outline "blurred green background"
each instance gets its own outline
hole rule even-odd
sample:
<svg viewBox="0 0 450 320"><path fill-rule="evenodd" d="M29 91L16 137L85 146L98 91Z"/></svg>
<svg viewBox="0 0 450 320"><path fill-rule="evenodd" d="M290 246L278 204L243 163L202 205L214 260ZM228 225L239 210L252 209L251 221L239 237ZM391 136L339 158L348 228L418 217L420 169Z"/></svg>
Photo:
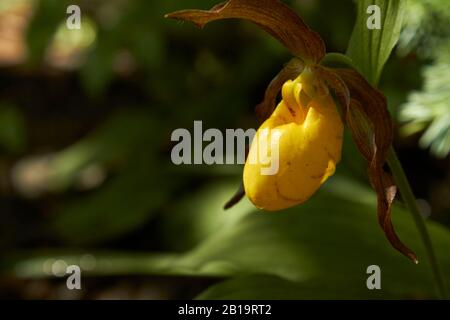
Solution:
<svg viewBox="0 0 450 320"><path fill-rule="evenodd" d="M377 224L375 196L367 182L365 163L347 134L343 157L336 174L308 203L280 213L257 212L246 199L227 212L221 209L240 184L242 166L174 166L170 160L172 130L179 128L193 129L193 120L203 120L203 128L251 128L258 125L252 109L262 99L266 85L291 57L281 45L250 23L233 20L213 23L201 31L189 24L163 19L165 13L186 8L211 8L218 0L172 0L156 1L134 0L0 0L0 296L5 298L44 299L76 299L285 298L289 299L356 298L408 298L423 299L435 297L432 275L412 219L399 200L394 209L394 223L402 240L419 255L420 264L416 266L392 249ZM425 216L445 277L450 285L450 83L450 3L445 0L408 0L401 39L383 74L380 85L388 100L396 125L396 147ZM354 1L310 0L287 1L325 40L329 52L345 52L355 21ZM68 290L60 271L72 263L82 268L82 290ZM81 30L66 29L66 7L72 3L81 6L82 24ZM368 265L379 265L382 272L382 290L369 291L366 286Z"/></svg>

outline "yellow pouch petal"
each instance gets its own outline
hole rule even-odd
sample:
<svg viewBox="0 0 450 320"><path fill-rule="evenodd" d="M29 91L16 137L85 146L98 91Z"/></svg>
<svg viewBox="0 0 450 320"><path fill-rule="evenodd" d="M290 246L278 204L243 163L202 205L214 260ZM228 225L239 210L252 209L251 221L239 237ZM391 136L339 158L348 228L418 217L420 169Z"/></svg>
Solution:
<svg viewBox="0 0 450 320"><path fill-rule="evenodd" d="M336 164L340 161L343 137L343 124L332 97L326 92L318 92L311 98L311 84L303 84L301 76L294 81L289 81L284 84L282 91L282 100L273 113L261 126L254 137L244 169L243 177L246 194L256 207L270 211L281 210L304 202L310 198L330 176L334 174ZM278 160L278 171L267 174L268 167ZM307 94L303 88L308 88ZM268 158L272 163L268 163Z"/></svg>

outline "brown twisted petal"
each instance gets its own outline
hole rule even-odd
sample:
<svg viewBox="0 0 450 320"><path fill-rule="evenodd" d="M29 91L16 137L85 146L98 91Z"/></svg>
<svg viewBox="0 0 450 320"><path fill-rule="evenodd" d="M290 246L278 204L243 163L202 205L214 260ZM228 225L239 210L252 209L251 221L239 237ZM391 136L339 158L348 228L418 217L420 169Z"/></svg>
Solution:
<svg viewBox="0 0 450 320"><path fill-rule="evenodd" d="M318 34L310 29L295 12L279 0L231 0L214 6L211 10L184 10L171 13L165 17L192 22L201 28L208 23L215 20L236 18L248 20L258 25L279 41L294 55L309 63L318 63L324 56L326 51L324 42Z"/></svg>
<svg viewBox="0 0 450 320"><path fill-rule="evenodd" d="M313 68L314 72L319 76L334 93L338 101L341 105L343 109L343 117L345 120L345 115L348 108L350 104L350 93L348 88L346 84L339 75L335 73L332 69L318 65Z"/></svg>
<svg viewBox="0 0 450 320"><path fill-rule="evenodd" d="M273 79L268 86L265 92L264 100L256 106L256 114L260 123L264 122L273 112L275 110L277 97L281 90L283 85L286 81L295 79L304 69L304 65L299 59L293 58Z"/></svg>
<svg viewBox="0 0 450 320"><path fill-rule="evenodd" d="M417 263L417 257L410 249L403 244L397 235L392 224L391 217L391 207L396 195L397 190L392 176L383 169L387 156L388 151L392 143L393 137L393 125L387 107L387 103L383 94L371 86L359 73L354 70L348 69L335 69L335 71L346 84L350 92L351 99L346 114L346 120L356 144L362 154L369 163L369 168L368 172L370 181L377 194L377 208L378 220L387 238L393 247L416 263Z"/></svg>
<svg viewBox="0 0 450 320"><path fill-rule="evenodd" d="M378 157L384 161L393 140L393 125L387 107L386 97L378 90L372 87L357 71L350 69L335 69L335 72L343 79L350 91L351 98L359 102L367 117L373 125L374 133Z"/></svg>

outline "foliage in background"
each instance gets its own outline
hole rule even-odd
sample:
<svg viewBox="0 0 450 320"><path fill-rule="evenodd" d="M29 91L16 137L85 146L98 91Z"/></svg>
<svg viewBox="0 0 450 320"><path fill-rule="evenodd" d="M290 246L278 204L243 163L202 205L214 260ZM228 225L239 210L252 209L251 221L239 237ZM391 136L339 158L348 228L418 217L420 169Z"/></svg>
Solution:
<svg viewBox="0 0 450 320"><path fill-rule="evenodd" d="M408 101L402 108L399 119L407 123L403 128L403 134L408 135L423 132L419 145L424 148L430 148L431 152L437 156L444 158L450 153L450 23L450 2L443 0L428 0L424 1L408 0L406 19L399 45L398 51L402 56L415 51L420 58L431 60L429 65L423 68L423 85L422 90L413 92L409 95Z"/></svg>

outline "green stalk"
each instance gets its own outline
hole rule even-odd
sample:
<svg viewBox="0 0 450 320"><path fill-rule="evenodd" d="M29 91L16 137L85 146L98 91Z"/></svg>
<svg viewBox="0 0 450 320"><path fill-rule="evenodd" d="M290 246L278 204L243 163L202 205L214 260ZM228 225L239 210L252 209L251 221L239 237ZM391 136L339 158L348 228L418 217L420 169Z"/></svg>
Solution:
<svg viewBox="0 0 450 320"><path fill-rule="evenodd" d="M429 234L423 217L418 206L412 190L402 166L392 146L388 154L388 163L396 182L398 188L406 205L414 220L425 248L432 271L439 299L446 299L446 288L444 278L439 266Z"/></svg>

